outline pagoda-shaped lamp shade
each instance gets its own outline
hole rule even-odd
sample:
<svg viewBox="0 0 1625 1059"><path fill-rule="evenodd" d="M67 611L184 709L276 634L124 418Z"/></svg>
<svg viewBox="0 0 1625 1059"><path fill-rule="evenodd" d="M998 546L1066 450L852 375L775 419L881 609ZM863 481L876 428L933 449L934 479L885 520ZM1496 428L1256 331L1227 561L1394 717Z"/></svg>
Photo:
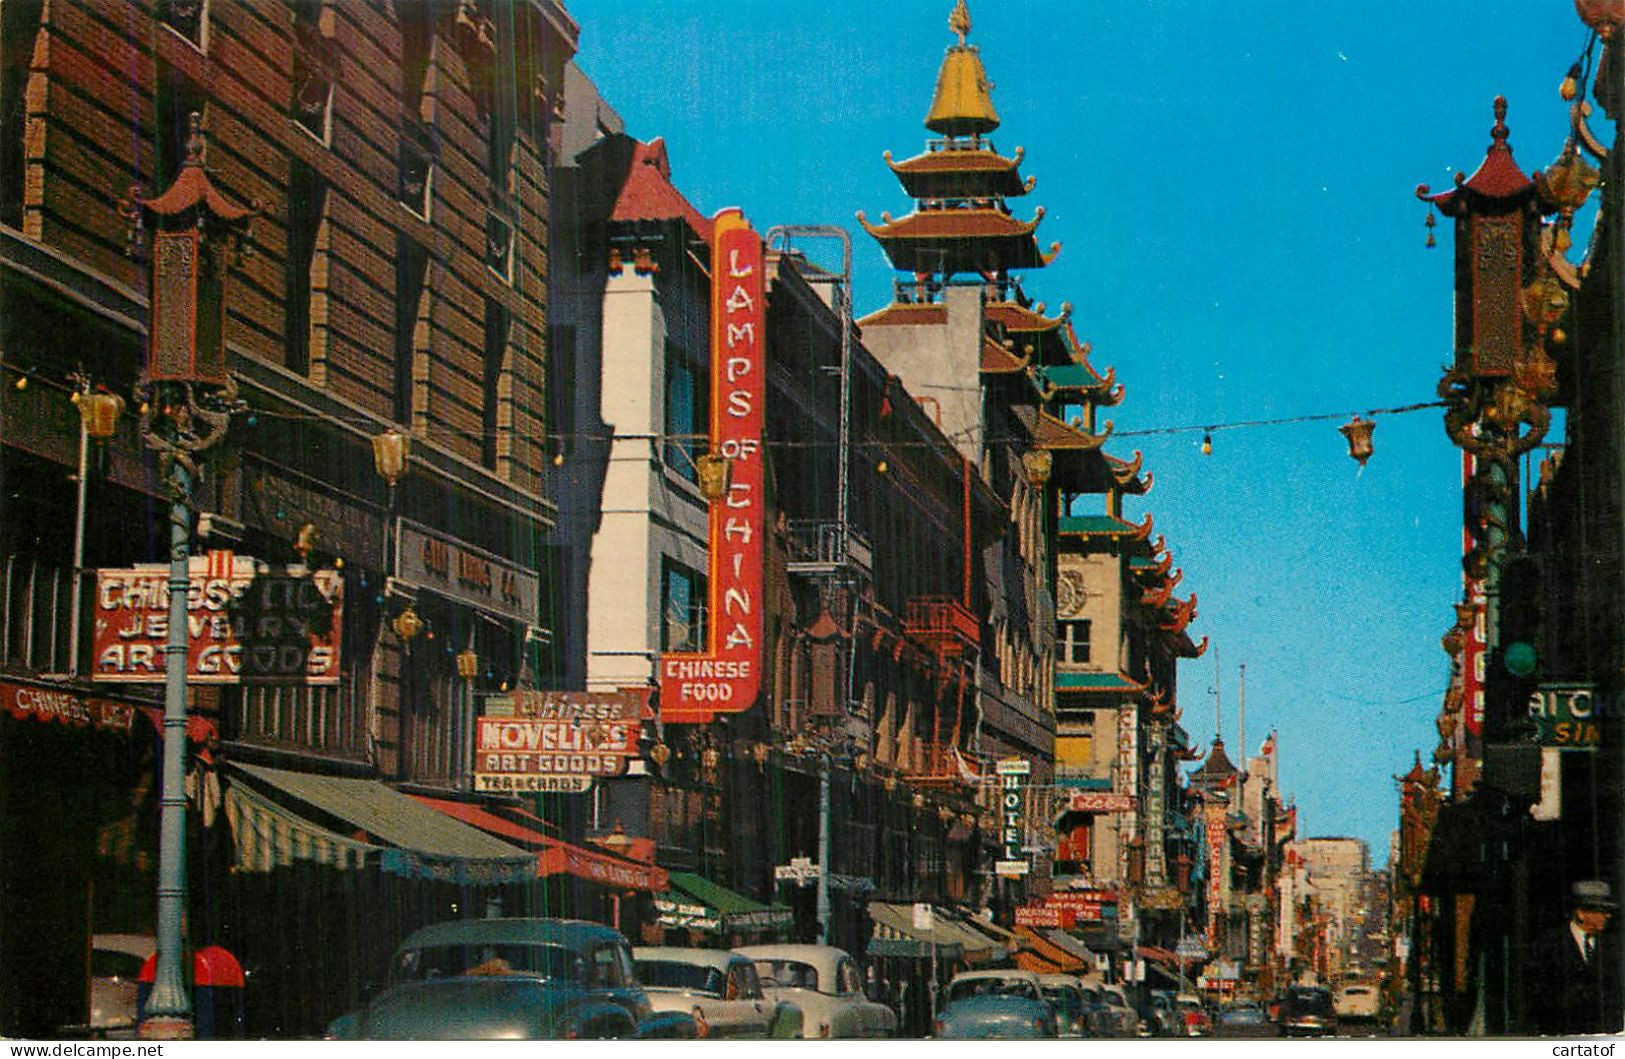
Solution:
<svg viewBox="0 0 1625 1059"><path fill-rule="evenodd" d="M1339 428L1339 432L1344 436L1348 444L1348 455L1359 463L1362 468L1373 453L1372 436L1376 423L1356 415L1350 422Z"/></svg>
<svg viewBox="0 0 1625 1059"><path fill-rule="evenodd" d="M663 766L671 759L671 751L669 747L662 742L657 742L650 749L647 757L658 766Z"/></svg>
<svg viewBox="0 0 1625 1059"><path fill-rule="evenodd" d="M458 676L465 680L471 680L477 676L479 672L480 662L478 654L471 646L457 654L455 659Z"/></svg>
<svg viewBox="0 0 1625 1059"><path fill-rule="evenodd" d="M1576 13L1586 25L1597 32L1606 39L1611 39L1614 32L1621 23L1625 23L1625 0L1575 0Z"/></svg>
<svg viewBox="0 0 1625 1059"><path fill-rule="evenodd" d="M1053 453L1046 449L1031 449L1022 454L1021 461L1029 484L1036 488L1042 488L1050 479L1053 467Z"/></svg>
<svg viewBox="0 0 1625 1059"><path fill-rule="evenodd" d="M388 485L394 486L405 473L410 451L410 436L393 427L373 437L372 441L375 469Z"/></svg>
<svg viewBox="0 0 1625 1059"><path fill-rule="evenodd" d="M716 502L722 500L728 492L731 474L730 462L727 458L712 454L706 454L696 458L695 462L700 492L708 502Z"/></svg>
<svg viewBox="0 0 1625 1059"><path fill-rule="evenodd" d="M88 392L79 397L77 404L80 415L87 434L90 438L104 440L112 437L116 434L120 418L124 409L124 401L118 395L100 392Z"/></svg>

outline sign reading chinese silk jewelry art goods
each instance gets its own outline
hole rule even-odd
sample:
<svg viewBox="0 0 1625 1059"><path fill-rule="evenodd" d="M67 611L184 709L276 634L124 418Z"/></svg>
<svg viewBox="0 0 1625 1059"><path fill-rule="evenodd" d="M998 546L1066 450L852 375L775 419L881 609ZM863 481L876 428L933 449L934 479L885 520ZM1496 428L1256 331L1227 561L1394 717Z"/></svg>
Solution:
<svg viewBox="0 0 1625 1059"><path fill-rule="evenodd" d="M190 558L186 637L188 682L215 684L262 683L301 684L337 684L339 677L343 595L342 577L333 570L310 570L301 566L275 567L222 549ZM144 564L131 569L98 569L94 607L92 680L108 682L153 683L164 681L164 653L169 634L169 564Z"/></svg>
<svg viewBox="0 0 1625 1059"><path fill-rule="evenodd" d="M715 714L744 712L754 705L760 684L761 648L763 637L763 544L765 532L764 402L766 385L763 351L765 319L762 243L737 209L720 211L713 221L711 324L711 454L726 459L730 472L726 495L710 504L708 645L704 652L661 655L659 666L660 716L664 723L709 723Z"/></svg>
<svg viewBox="0 0 1625 1059"><path fill-rule="evenodd" d="M1000 759L996 764L996 772L999 778L999 789L1001 821L1000 839L1002 859L995 863L995 871L998 876L1019 877L1030 873L1031 864L1023 855L1024 849L1026 779L1031 770L1031 763L1023 758Z"/></svg>
<svg viewBox="0 0 1625 1059"><path fill-rule="evenodd" d="M511 694L487 698L484 715L478 718L475 734L475 789L487 792L581 792L590 789L594 777L624 775L629 758L636 756L643 705L638 696L622 692L601 693L521 690Z"/></svg>

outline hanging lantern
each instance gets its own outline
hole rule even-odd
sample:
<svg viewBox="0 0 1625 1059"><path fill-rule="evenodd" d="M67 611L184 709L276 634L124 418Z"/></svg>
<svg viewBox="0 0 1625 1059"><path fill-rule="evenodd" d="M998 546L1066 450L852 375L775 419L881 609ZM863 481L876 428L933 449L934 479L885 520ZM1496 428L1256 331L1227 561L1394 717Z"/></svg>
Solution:
<svg viewBox="0 0 1625 1059"><path fill-rule="evenodd" d="M395 428L391 427L382 433L373 437L372 442L375 466L377 472L392 488L405 473L410 451L410 436Z"/></svg>
<svg viewBox="0 0 1625 1059"><path fill-rule="evenodd" d="M719 455L707 454L698 457L695 461L699 489L703 497L709 502L715 502L723 499L728 492L731 474L731 467L728 459Z"/></svg>
<svg viewBox="0 0 1625 1059"><path fill-rule="evenodd" d="M658 766L663 766L671 759L671 751L669 747L662 742L658 742L649 749L648 757Z"/></svg>
<svg viewBox="0 0 1625 1059"><path fill-rule="evenodd" d="M471 680L479 674L479 656L471 646L456 654L456 669L459 676L466 680Z"/></svg>
<svg viewBox="0 0 1625 1059"><path fill-rule="evenodd" d="M409 605L391 621L391 627L398 637L404 642L409 642L424 630L424 624L417 614L413 606Z"/></svg>
<svg viewBox="0 0 1625 1059"><path fill-rule="evenodd" d="M1362 469L1373 453L1372 434L1376 425L1374 421L1365 419L1356 414L1350 422L1339 428L1339 432L1346 438L1348 445L1348 455L1357 461Z"/></svg>
<svg viewBox="0 0 1625 1059"><path fill-rule="evenodd" d="M125 404L122 398L114 394L99 392L88 392L78 396L76 403L87 434L91 439L108 439L115 435Z"/></svg>
<svg viewBox="0 0 1625 1059"><path fill-rule="evenodd" d="M1205 456L1210 456L1213 450L1211 431L1205 431L1201 446L1201 453Z"/></svg>
<svg viewBox="0 0 1625 1059"><path fill-rule="evenodd" d="M709 771L716 769L720 763L721 755L719 751L714 747L708 747L701 753L701 763L703 768Z"/></svg>
<svg viewBox="0 0 1625 1059"><path fill-rule="evenodd" d="M751 753L754 760L759 767L765 767L770 755L770 748L768 744L764 742L758 742L752 748Z"/></svg>
<svg viewBox="0 0 1625 1059"><path fill-rule="evenodd" d="M883 787L887 793L894 793L898 785L898 781L896 775L887 775L883 781Z"/></svg>
<svg viewBox="0 0 1625 1059"><path fill-rule="evenodd" d="M1021 460L1029 484L1036 488L1042 488L1048 481L1051 475L1053 466L1053 453L1046 449L1031 449L1022 454Z"/></svg>
<svg viewBox="0 0 1625 1059"><path fill-rule="evenodd" d="M925 799L924 795L920 793L916 793L913 797L912 802L913 807L917 809L923 808L925 804Z"/></svg>

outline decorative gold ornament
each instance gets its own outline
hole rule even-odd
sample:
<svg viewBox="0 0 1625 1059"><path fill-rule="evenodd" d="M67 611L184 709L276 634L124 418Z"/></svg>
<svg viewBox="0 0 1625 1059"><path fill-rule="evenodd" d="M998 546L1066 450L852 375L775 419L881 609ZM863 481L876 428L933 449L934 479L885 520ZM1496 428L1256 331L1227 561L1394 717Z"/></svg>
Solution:
<svg viewBox="0 0 1625 1059"><path fill-rule="evenodd" d="M410 453L410 437L393 426L372 438L375 470L390 486L394 486L405 473Z"/></svg>
<svg viewBox="0 0 1625 1059"><path fill-rule="evenodd" d="M671 751L669 747L662 742L657 742L650 749L647 756L658 766L663 767L671 759Z"/></svg>
<svg viewBox="0 0 1625 1059"><path fill-rule="evenodd" d="M1348 445L1348 455L1356 461L1362 469L1373 453L1372 434L1376 425L1374 421L1365 419L1356 414L1350 422L1339 428L1339 432L1345 437Z"/></svg>
<svg viewBox="0 0 1625 1059"><path fill-rule="evenodd" d="M1029 484L1035 488L1042 488L1049 481L1053 466L1053 453L1046 449L1030 449L1022 454L1021 461Z"/></svg>
<svg viewBox="0 0 1625 1059"><path fill-rule="evenodd" d="M391 628L401 640L408 643L424 630L424 624L417 614L414 606L409 605L391 621Z"/></svg>
<svg viewBox="0 0 1625 1059"><path fill-rule="evenodd" d="M706 454L696 458L695 463L698 479L698 487L703 497L709 502L721 501L728 493L731 475L731 465L728 459L720 455Z"/></svg>

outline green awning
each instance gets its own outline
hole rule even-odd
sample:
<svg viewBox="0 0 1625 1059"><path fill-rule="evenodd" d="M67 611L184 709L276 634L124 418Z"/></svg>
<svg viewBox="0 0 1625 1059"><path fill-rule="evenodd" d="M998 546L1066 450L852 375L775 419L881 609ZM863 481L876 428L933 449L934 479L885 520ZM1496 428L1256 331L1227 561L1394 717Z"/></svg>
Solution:
<svg viewBox="0 0 1625 1059"><path fill-rule="evenodd" d="M1144 690L1145 686L1119 673L1111 672L1078 672L1056 671L1054 678L1054 685L1057 691L1064 690L1105 691L1130 693Z"/></svg>
<svg viewBox="0 0 1625 1059"><path fill-rule="evenodd" d="M458 821L376 781L299 772L238 763L233 766L244 775L359 830L374 842L356 841L358 847L377 846L377 865L388 874L431 879L465 885L502 885L529 881L537 875L535 855ZM305 820L278 804L273 809L297 822L283 825L283 830L322 851L333 849L334 832ZM352 849L346 855L353 864L368 859L365 849ZM258 809L274 806L268 799L261 798ZM326 852L318 856L300 858L326 860ZM299 848L297 842L286 847L291 850Z"/></svg>
<svg viewBox="0 0 1625 1059"><path fill-rule="evenodd" d="M789 927L793 921L793 911L788 907L762 904L695 873L672 871L669 875L669 891L656 896L655 902L661 926L703 931L709 933L769 931Z"/></svg>

